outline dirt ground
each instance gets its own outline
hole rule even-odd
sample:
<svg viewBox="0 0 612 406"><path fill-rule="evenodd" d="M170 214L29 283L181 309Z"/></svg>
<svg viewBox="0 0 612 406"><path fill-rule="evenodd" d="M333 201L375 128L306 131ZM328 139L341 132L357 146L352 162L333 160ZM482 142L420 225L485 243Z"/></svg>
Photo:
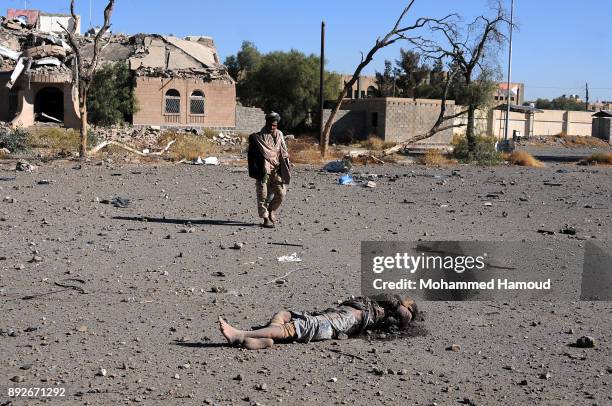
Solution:
<svg viewBox="0 0 612 406"><path fill-rule="evenodd" d="M605 302L421 302L424 318L421 331L413 337L390 340L354 339L305 344L278 345L271 349L251 352L226 346L216 324L218 315L243 328L264 324L277 309L323 309L360 291L360 241L365 240L516 240L584 243L586 239L608 240L612 239L612 169L550 163L543 169L512 167L484 168L464 166L429 168L417 165L391 165L356 168L356 172L377 173L376 188L337 185L338 175L319 172L318 168L298 167L275 230L262 229L256 216L254 183L241 167L173 165L122 166L115 164L46 163L35 173L13 172L14 164L0 165L0 404L40 404L42 399L15 400L7 398L7 387L65 387L66 398L46 399L46 403L109 405L139 403L149 405L349 404L482 405L612 405L612 304ZM596 348L581 349L568 346L583 334L596 338ZM132 199L127 209L104 203L115 196ZM294 253L304 260L298 263L278 263L277 257ZM558 233L567 224L577 229L576 237ZM83 286L84 292L54 284ZM461 347L458 352L445 350L454 343ZM556 232L552 235L538 233L539 228Z"/></svg>

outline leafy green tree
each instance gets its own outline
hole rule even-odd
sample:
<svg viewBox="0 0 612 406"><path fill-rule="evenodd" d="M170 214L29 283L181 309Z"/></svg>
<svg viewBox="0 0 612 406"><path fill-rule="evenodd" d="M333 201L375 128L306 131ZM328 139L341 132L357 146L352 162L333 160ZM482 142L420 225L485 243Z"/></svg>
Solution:
<svg viewBox="0 0 612 406"><path fill-rule="evenodd" d="M261 61L262 56L261 54L253 42L243 40L240 51L235 55L231 55L227 57L224 63L227 68L229 73L236 81L240 81L241 78L247 75L255 70Z"/></svg>
<svg viewBox="0 0 612 406"><path fill-rule="evenodd" d="M564 95L563 96L555 98L552 100L538 98L535 103L536 108L543 109L557 110L574 111L585 111L586 108L585 103L573 97L568 97Z"/></svg>
<svg viewBox="0 0 612 406"><path fill-rule="evenodd" d="M131 71L126 63L115 63L104 65L95 72L93 76L92 85L88 93L87 104L89 120L96 125L111 125L126 122L130 122L132 116L137 110L137 106L133 84L133 80Z"/></svg>
<svg viewBox="0 0 612 406"><path fill-rule="evenodd" d="M396 61L396 64L399 69L399 75L397 81L397 85L401 96L415 98L420 97L420 89L426 86L426 80L430 74L431 68L425 64L421 64L421 55L413 50L404 50L403 47L400 51L400 59Z"/></svg>
<svg viewBox="0 0 612 406"><path fill-rule="evenodd" d="M385 59L385 68L383 72L375 72L375 79L377 87L377 93L376 93L378 97L393 97L394 93L395 78L391 61Z"/></svg>
<svg viewBox="0 0 612 406"><path fill-rule="evenodd" d="M294 49L288 52L273 52L261 55L252 43L244 42L241 50L235 58L239 71L237 86L237 93L243 105L257 106L267 111L273 110L281 114L282 118L281 124L282 128L292 129L308 121L309 113L318 109L319 99L319 58L314 55L307 55ZM325 99L333 98L341 86L341 77L334 73L327 72L325 76L324 95ZM234 63L234 58L228 62Z"/></svg>

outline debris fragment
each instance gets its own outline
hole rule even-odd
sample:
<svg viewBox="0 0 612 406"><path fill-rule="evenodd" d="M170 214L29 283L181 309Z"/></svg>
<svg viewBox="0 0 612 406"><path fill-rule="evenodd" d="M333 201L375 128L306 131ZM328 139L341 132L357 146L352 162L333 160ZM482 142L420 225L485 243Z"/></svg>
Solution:
<svg viewBox="0 0 612 406"><path fill-rule="evenodd" d="M299 258L297 253L295 252L290 255L285 255L277 258L278 262L301 262L302 260L303 259Z"/></svg>
<svg viewBox="0 0 612 406"><path fill-rule="evenodd" d="M36 171L38 167L27 162L28 161L23 160L19 160L16 165L15 170L18 171L31 172L29 173Z"/></svg>
<svg viewBox="0 0 612 406"><path fill-rule="evenodd" d="M591 348L595 347L596 343L594 338L589 336L583 336L579 338L578 338L575 344L576 347L581 348Z"/></svg>

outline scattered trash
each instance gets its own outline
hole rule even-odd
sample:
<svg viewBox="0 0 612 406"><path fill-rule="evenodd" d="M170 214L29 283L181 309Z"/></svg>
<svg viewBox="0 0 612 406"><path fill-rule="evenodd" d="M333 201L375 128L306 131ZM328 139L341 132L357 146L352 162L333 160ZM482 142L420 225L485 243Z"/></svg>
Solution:
<svg viewBox="0 0 612 406"><path fill-rule="evenodd" d="M100 376L105 377L107 376L107 370L103 368L100 367L96 373L96 376Z"/></svg>
<svg viewBox="0 0 612 406"><path fill-rule="evenodd" d="M542 229L537 230L538 233L543 234L550 235L554 235L555 233L554 231Z"/></svg>
<svg viewBox="0 0 612 406"><path fill-rule="evenodd" d="M193 163L191 164L196 165L203 165L204 163L202 159L199 156L191 162Z"/></svg>
<svg viewBox="0 0 612 406"><path fill-rule="evenodd" d="M145 154L149 154L150 152L151 151L147 148L146 148L142 150L142 153Z"/></svg>
<svg viewBox="0 0 612 406"><path fill-rule="evenodd" d="M365 187L370 188L376 188L377 184L376 183L372 181L368 181L365 185Z"/></svg>
<svg viewBox="0 0 612 406"><path fill-rule="evenodd" d="M289 255L282 256L277 258L278 262L300 262L302 261L301 257L300 259L295 251L293 254Z"/></svg>
<svg viewBox="0 0 612 406"><path fill-rule="evenodd" d="M216 157L207 157L209 158L204 159L203 163L206 165L219 165L219 159Z"/></svg>
<svg viewBox="0 0 612 406"><path fill-rule="evenodd" d="M324 171L335 173L346 173L350 171L352 167L352 164L350 160L335 160L337 161L332 161L327 163L323 168Z"/></svg>
<svg viewBox="0 0 612 406"><path fill-rule="evenodd" d="M338 183L341 185L353 185L354 183L352 176L348 174L342 175L339 179Z"/></svg>

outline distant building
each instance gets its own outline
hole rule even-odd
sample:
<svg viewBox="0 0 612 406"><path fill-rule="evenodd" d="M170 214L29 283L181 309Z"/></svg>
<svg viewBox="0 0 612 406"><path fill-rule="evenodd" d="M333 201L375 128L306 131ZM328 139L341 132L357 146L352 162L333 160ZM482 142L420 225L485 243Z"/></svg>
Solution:
<svg viewBox="0 0 612 406"><path fill-rule="evenodd" d="M589 104L589 108L594 111L612 111L612 101L597 101L597 102Z"/></svg>
<svg viewBox="0 0 612 406"><path fill-rule="evenodd" d="M33 10L15 9L9 8L7 12L7 17L9 20L14 19L18 20L27 26L46 33L63 33L64 31L63 27L72 30L76 25L76 33L80 35L81 29L81 21L80 16L77 15L76 22L71 15L67 14L48 13L37 10Z"/></svg>
<svg viewBox="0 0 612 406"><path fill-rule="evenodd" d="M352 87L348 89L345 98L350 99L356 99L365 98L376 97L378 89L375 76L360 76L358 80ZM353 75L342 75L342 87L344 87L347 82L349 82Z"/></svg>
<svg viewBox="0 0 612 406"><path fill-rule="evenodd" d="M524 103L525 86L524 83L510 83L510 91L508 91L508 82L500 82L497 87L494 91L494 101L501 103L506 103L509 96L510 100L510 104L521 105Z"/></svg>

